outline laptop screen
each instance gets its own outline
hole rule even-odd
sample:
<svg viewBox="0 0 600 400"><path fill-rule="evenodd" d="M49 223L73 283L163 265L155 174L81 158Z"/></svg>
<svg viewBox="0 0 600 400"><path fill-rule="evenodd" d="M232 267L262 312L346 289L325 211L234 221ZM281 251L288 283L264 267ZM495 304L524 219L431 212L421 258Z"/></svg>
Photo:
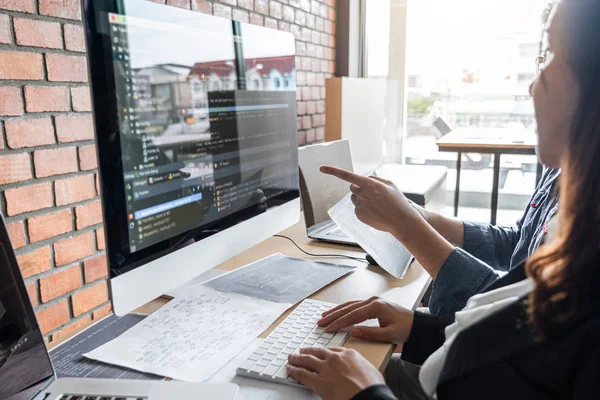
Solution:
<svg viewBox="0 0 600 400"><path fill-rule="evenodd" d="M36 393L36 387L42 388L47 381L54 376L51 363L22 277L2 218L0 215L0 399L20 400L29 398Z"/></svg>

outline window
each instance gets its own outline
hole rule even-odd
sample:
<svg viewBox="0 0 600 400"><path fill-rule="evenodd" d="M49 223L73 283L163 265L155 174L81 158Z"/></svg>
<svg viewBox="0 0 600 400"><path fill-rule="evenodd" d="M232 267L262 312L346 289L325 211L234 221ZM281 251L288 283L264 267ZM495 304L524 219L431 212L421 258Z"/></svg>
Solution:
<svg viewBox="0 0 600 400"><path fill-rule="evenodd" d="M440 116L453 130L464 129L479 135L507 135L513 132L532 132L536 129L533 104L528 92L529 85L535 78L535 58L538 54L542 28L540 17L545 6L545 0L454 0L449 2L441 0L408 0L406 57L408 113L403 153L407 163L448 166L447 215L451 214L456 172L456 153L439 153L435 141L442 135L432 123ZM503 155L501 159L500 188L498 223L513 224L520 217L534 189L537 160L535 156ZM493 173L493 157L488 154L462 154L460 218L489 222L489 204Z"/></svg>
<svg viewBox="0 0 600 400"><path fill-rule="evenodd" d="M274 81L274 87L277 89L279 89L281 86L280 78L275 78Z"/></svg>
<svg viewBox="0 0 600 400"><path fill-rule="evenodd" d="M254 79L253 81L254 85L254 89L260 89L260 81L258 79Z"/></svg>
<svg viewBox="0 0 600 400"><path fill-rule="evenodd" d="M366 5L365 21L366 27L366 33L365 37L366 43L366 59L367 75L370 77L384 77L388 76L389 60L390 26L390 0L378 0L374 1L365 1Z"/></svg>

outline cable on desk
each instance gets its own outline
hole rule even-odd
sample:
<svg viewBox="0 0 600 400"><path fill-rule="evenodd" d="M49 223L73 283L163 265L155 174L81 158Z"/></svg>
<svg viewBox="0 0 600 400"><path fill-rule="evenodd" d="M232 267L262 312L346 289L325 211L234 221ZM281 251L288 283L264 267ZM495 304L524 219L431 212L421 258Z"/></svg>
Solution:
<svg viewBox="0 0 600 400"><path fill-rule="evenodd" d="M283 238L288 240L294 244L300 251L309 256L314 257L324 257L341 258L345 258L350 259L355 261L364 262L368 264L370 263L364 258L350 256L338 254L318 254L310 253L302 249L294 240L289 237L282 235L272 235L275 237Z"/></svg>

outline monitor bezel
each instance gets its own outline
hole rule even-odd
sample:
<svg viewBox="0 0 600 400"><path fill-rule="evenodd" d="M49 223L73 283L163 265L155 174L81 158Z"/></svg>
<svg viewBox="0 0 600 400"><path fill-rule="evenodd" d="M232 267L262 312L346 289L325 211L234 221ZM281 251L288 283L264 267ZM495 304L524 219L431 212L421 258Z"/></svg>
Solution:
<svg viewBox="0 0 600 400"><path fill-rule="evenodd" d="M113 278L124 273L128 273L178 250L185 244L188 238L192 238L197 242L205 240L216 233L228 230L247 219L242 217L244 209L216 222L201 226L133 253L124 250L123 244L129 241L126 221L127 215L122 163L113 161L121 159L121 145L119 131L119 118L116 104L114 70L112 60L105 55L109 53L110 42L105 41L100 30L101 16L110 13L118 13L122 0L101 1L97 0L87 0L84 4L84 24L89 60L88 67L92 100L92 113L94 121L98 163L98 174L96 183L102 196L102 204L105 229L105 238L108 264ZM278 203L285 204L299 202L299 183L296 190L291 190L271 200L272 204ZM293 111L294 122L297 118L295 106ZM276 31L280 34L293 35L284 32ZM108 18L104 23L108 24Z"/></svg>

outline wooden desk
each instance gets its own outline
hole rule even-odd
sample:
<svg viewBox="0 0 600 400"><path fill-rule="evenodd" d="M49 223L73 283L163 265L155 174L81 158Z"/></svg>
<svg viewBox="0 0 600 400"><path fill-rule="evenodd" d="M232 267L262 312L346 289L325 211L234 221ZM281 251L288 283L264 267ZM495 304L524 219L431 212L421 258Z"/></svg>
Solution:
<svg viewBox="0 0 600 400"><path fill-rule="evenodd" d="M454 204L454 217L458 216L458 211L462 154L464 152L494 154L492 199L491 204L491 224L496 225L498 204L500 169L500 159L502 154L536 155L535 150L537 142L537 137L529 131L510 131L508 135L506 129L460 129L449 133L437 141L439 152L454 152L458 154L456 167L457 171ZM542 167L538 162L536 177L536 184L541 179Z"/></svg>
<svg viewBox="0 0 600 400"><path fill-rule="evenodd" d="M364 299L374 296L379 296L408 308L416 308L431 281L430 277L418 262L413 262L404 279L400 280L393 277L378 267L343 258L317 258L307 257L290 242L282 238L272 237L222 264L216 268L230 271L278 252L294 257L357 266L357 271L338 280L314 294L309 298L336 303L340 303L357 299ZM318 254L332 253L355 256L365 255L359 248L329 244L312 241L307 237L303 217L300 222L281 233L293 239L306 251ZM344 346L358 351L377 367L383 370L392 354L394 349L394 345L370 342L350 338ZM135 311L148 314L157 310L170 300L164 298L158 298ZM296 307L292 307L273 324L261 337L265 337Z"/></svg>

